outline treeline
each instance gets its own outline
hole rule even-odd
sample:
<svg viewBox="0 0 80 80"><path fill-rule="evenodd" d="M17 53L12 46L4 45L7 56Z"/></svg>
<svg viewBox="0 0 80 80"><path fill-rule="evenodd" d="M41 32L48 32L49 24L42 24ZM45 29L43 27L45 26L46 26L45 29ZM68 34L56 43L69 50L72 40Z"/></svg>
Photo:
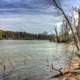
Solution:
<svg viewBox="0 0 80 80"><path fill-rule="evenodd" d="M54 36L50 35L40 34L35 34L24 32L20 32L6 31L0 30L0 40L6 39L9 40L9 39L16 40L52 40L53 39L54 41Z"/></svg>

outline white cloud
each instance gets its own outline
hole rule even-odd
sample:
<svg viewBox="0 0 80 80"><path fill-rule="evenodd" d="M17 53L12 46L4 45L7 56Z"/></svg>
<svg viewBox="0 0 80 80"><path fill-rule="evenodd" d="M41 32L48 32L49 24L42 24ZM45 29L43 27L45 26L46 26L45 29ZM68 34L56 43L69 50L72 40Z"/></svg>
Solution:
<svg viewBox="0 0 80 80"><path fill-rule="evenodd" d="M36 14L38 15L32 15L26 14L28 15L24 15L12 16L7 16L7 14L4 18L4 16L0 16L0 28L3 29L7 30L20 31L24 31L28 32L39 33L44 31L48 31L49 33L50 29L54 28L53 27L53 24L58 24L56 23L61 22L61 19L59 20L60 17L54 17L51 15L43 15L45 14L40 15Z"/></svg>

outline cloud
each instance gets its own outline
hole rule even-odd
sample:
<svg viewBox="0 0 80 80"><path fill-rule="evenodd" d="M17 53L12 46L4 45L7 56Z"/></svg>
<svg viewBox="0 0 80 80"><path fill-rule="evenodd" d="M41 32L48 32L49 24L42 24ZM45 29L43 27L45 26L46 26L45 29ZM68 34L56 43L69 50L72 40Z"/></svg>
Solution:
<svg viewBox="0 0 80 80"><path fill-rule="evenodd" d="M60 19L56 17L55 19L52 15L37 15L39 14L35 15L31 15L27 14L28 15L20 15L12 16L14 15L10 16L6 16L8 15L2 16L0 16L0 29L8 30L17 31L23 31L35 33L40 33L45 31L50 32L50 30L54 27L52 26L58 22L59 24L61 21L62 18L60 16L61 19L59 20Z"/></svg>
<svg viewBox="0 0 80 80"><path fill-rule="evenodd" d="M51 1L53 0L0 0L0 14L8 13L12 13L15 14L13 13L24 14L50 14L50 15L54 13L55 15L56 13L55 14L56 10L55 12L52 5L51 6L52 2Z"/></svg>
<svg viewBox="0 0 80 80"><path fill-rule="evenodd" d="M52 30L53 32L53 26L54 24L60 26L62 22L63 17L62 16L58 11L57 9L54 9L54 5L52 4L52 0L0 0L0 29L8 30L19 31L23 31L25 30L27 32L39 33L45 31L51 32L49 31ZM77 0L77 2L73 0L63 0L62 4L65 11L65 12L70 13L71 11L72 6L77 6L77 3L79 6L79 3L80 5L79 0Z"/></svg>
<svg viewBox="0 0 80 80"><path fill-rule="evenodd" d="M51 1L49 0L1 0L0 3L0 8L34 8L32 9L37 8L43 8L49 6Z"/></svg>

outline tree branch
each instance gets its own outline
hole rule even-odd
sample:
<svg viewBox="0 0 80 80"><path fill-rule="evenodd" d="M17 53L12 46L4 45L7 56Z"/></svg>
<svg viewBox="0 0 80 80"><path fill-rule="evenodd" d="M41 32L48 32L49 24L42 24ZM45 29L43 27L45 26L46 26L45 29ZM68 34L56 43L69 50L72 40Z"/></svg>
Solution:
<svg viewBox="0 0 80 80"><path fill-rule="evenodd" d="M56 8L58 8L62 13L68 24L72 32L72 33L74 40L77 50L79 50L78 42L74 32L70 22L65 13L63 9L57 4L56 0L53 0L53 1L55 4Z"/></svg>

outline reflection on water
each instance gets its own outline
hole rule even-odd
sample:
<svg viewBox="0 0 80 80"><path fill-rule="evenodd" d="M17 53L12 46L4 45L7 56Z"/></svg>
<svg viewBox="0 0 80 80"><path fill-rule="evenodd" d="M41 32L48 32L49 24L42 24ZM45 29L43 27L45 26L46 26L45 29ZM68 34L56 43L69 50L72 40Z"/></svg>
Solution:
<svg viewBox="0 0 80 80"><path fill-rule="evenodd" d="M62 68L60 67L64 68L64 67L67 63L70 55L66 48L67 47L63 44L60 44L52 43L48 41L41 41L33 40L35 41L26 40L28 41L24 40L1 40L0 43L0 71L1 75L0 76L0 80L1 80L3 76L2 76L4 71L4 67L3 67L5 64L5 73L8 73L6 78L8 80L21 80L27 78L29 80L50 80L49 78L51 74L50 71L50 69L48 65L52 64L57 68Z"/></svg>

